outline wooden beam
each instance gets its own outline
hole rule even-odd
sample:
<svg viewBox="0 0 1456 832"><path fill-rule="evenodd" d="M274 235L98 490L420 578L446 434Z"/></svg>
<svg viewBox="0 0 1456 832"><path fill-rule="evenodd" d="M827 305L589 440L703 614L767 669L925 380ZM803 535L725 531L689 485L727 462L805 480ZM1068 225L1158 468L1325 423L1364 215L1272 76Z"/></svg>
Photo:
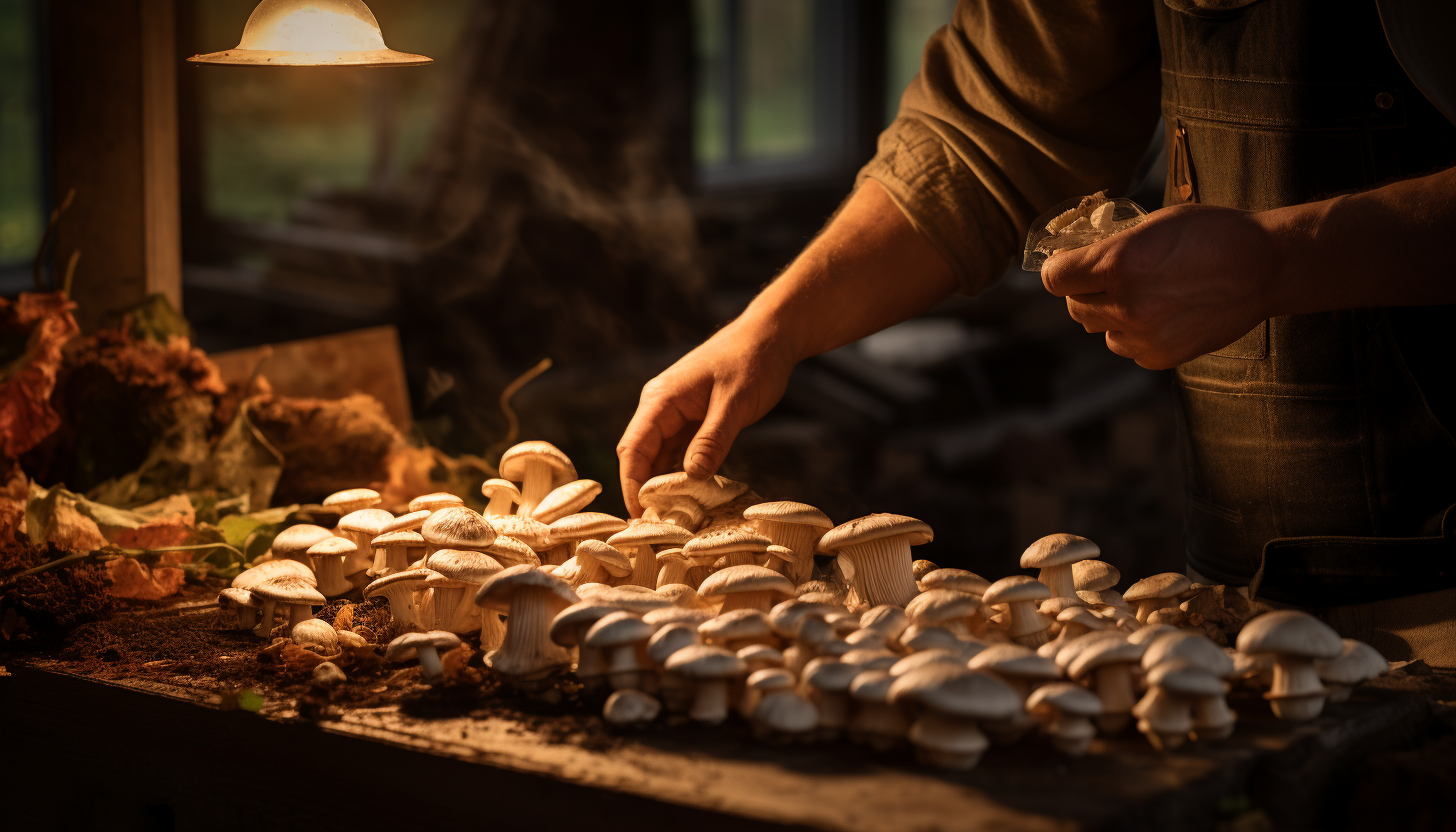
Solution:
<svg viewBox="0 0 1456 832"><path fill-rule="evenodd" d="M160 293L181 309L181 270L176 91L177 52L174 0L70 0L52 5L53 35L56 191L61 199L74 187L77 197L56 231L55 263L61 270L76 250L81 254L72 289L83 329L92 330L106 314L132 306L151 294Z"/></svg>

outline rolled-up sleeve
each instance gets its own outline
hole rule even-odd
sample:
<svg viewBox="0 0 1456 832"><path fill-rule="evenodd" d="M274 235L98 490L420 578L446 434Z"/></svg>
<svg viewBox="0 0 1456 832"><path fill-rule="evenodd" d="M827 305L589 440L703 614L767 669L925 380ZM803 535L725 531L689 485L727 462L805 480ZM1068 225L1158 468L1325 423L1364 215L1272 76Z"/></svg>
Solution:
<svg viewBox="0 0 1456 832"><path fill-rule="evenodd" d="M859 183L872 178L882 185L916 228L951 263L962 291L972 295L996 279L1019 248L1031 221L1060 200L1126 184L1156 123L1158 108L1158 47L1150 0L961 0L951 23L932 36L924 50L921 71L904 92L896 119L880 136L876 156L859 172Z"/></svg>

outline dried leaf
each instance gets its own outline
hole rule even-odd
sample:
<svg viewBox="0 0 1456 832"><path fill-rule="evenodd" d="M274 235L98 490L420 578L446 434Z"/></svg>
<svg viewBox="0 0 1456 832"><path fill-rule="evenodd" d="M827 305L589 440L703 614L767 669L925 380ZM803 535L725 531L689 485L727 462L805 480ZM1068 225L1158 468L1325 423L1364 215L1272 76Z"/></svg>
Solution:
<svg viewBox="0 0 1456 832"><path fill-rule="evenodd" d="M34 294L22 293L14 303L0 297L0 338L4 338L8 347L23 341L23 350L5 349L6 366L0 370L0 452L13 459L33 448L60 426L60 417L52 407L51 398L62 359L62 346L79 331L71 312L76 306L61 293Z"/></svg>
<svg viewBox="0 0 1456 832"><path fill-rule="evenodd" d="M124 557L108 561L106 567L112 584L108 591L113 597L143 600L160 600L176 593L185 582L185 573L182 569L171 566L161 566L150 568L135 558Z"/></svg>

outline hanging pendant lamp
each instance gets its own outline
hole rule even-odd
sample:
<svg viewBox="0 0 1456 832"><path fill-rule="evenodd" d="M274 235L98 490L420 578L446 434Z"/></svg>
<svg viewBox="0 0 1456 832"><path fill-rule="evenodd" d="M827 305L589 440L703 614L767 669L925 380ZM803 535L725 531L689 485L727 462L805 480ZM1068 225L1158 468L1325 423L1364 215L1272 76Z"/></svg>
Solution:
<svg viewBox="0 0 1456 832"><path fill-rule="evenodd" d="M253 66L354 66L371 67L424 65L434 62L427 56L393 51L385 45L377 19L362 0L262 0L249 17L238 46L230 50L193 56L187 61L199 64Z"/></svg>

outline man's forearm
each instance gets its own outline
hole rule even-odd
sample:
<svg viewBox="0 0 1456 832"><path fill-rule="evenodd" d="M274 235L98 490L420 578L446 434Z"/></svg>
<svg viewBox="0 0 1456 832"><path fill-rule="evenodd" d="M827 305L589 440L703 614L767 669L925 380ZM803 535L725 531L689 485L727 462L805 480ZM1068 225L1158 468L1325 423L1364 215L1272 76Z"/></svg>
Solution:
<svg viewBox="0 0 1456 832"><path fill-rule="evenodd" d="M1456 168L1355 194L1264 212L1265 223L1284 244L1285 260L1277 279L1278 291L1272 302L1274 314L1294 314L1356 308L1456 303L1456 269L1449 241L1456 226Z"/></svg>
<svg viewBox="0 0 1456 832"><path fill-rule="evenodd" d="M827 227L784 272L760 294L731 326L747 328L761 338L775 341L797 361L836 348L921 313L952 294L956 284L951 270L942 256L914 228L879 185L869 179L850 198Z"/></svg>

